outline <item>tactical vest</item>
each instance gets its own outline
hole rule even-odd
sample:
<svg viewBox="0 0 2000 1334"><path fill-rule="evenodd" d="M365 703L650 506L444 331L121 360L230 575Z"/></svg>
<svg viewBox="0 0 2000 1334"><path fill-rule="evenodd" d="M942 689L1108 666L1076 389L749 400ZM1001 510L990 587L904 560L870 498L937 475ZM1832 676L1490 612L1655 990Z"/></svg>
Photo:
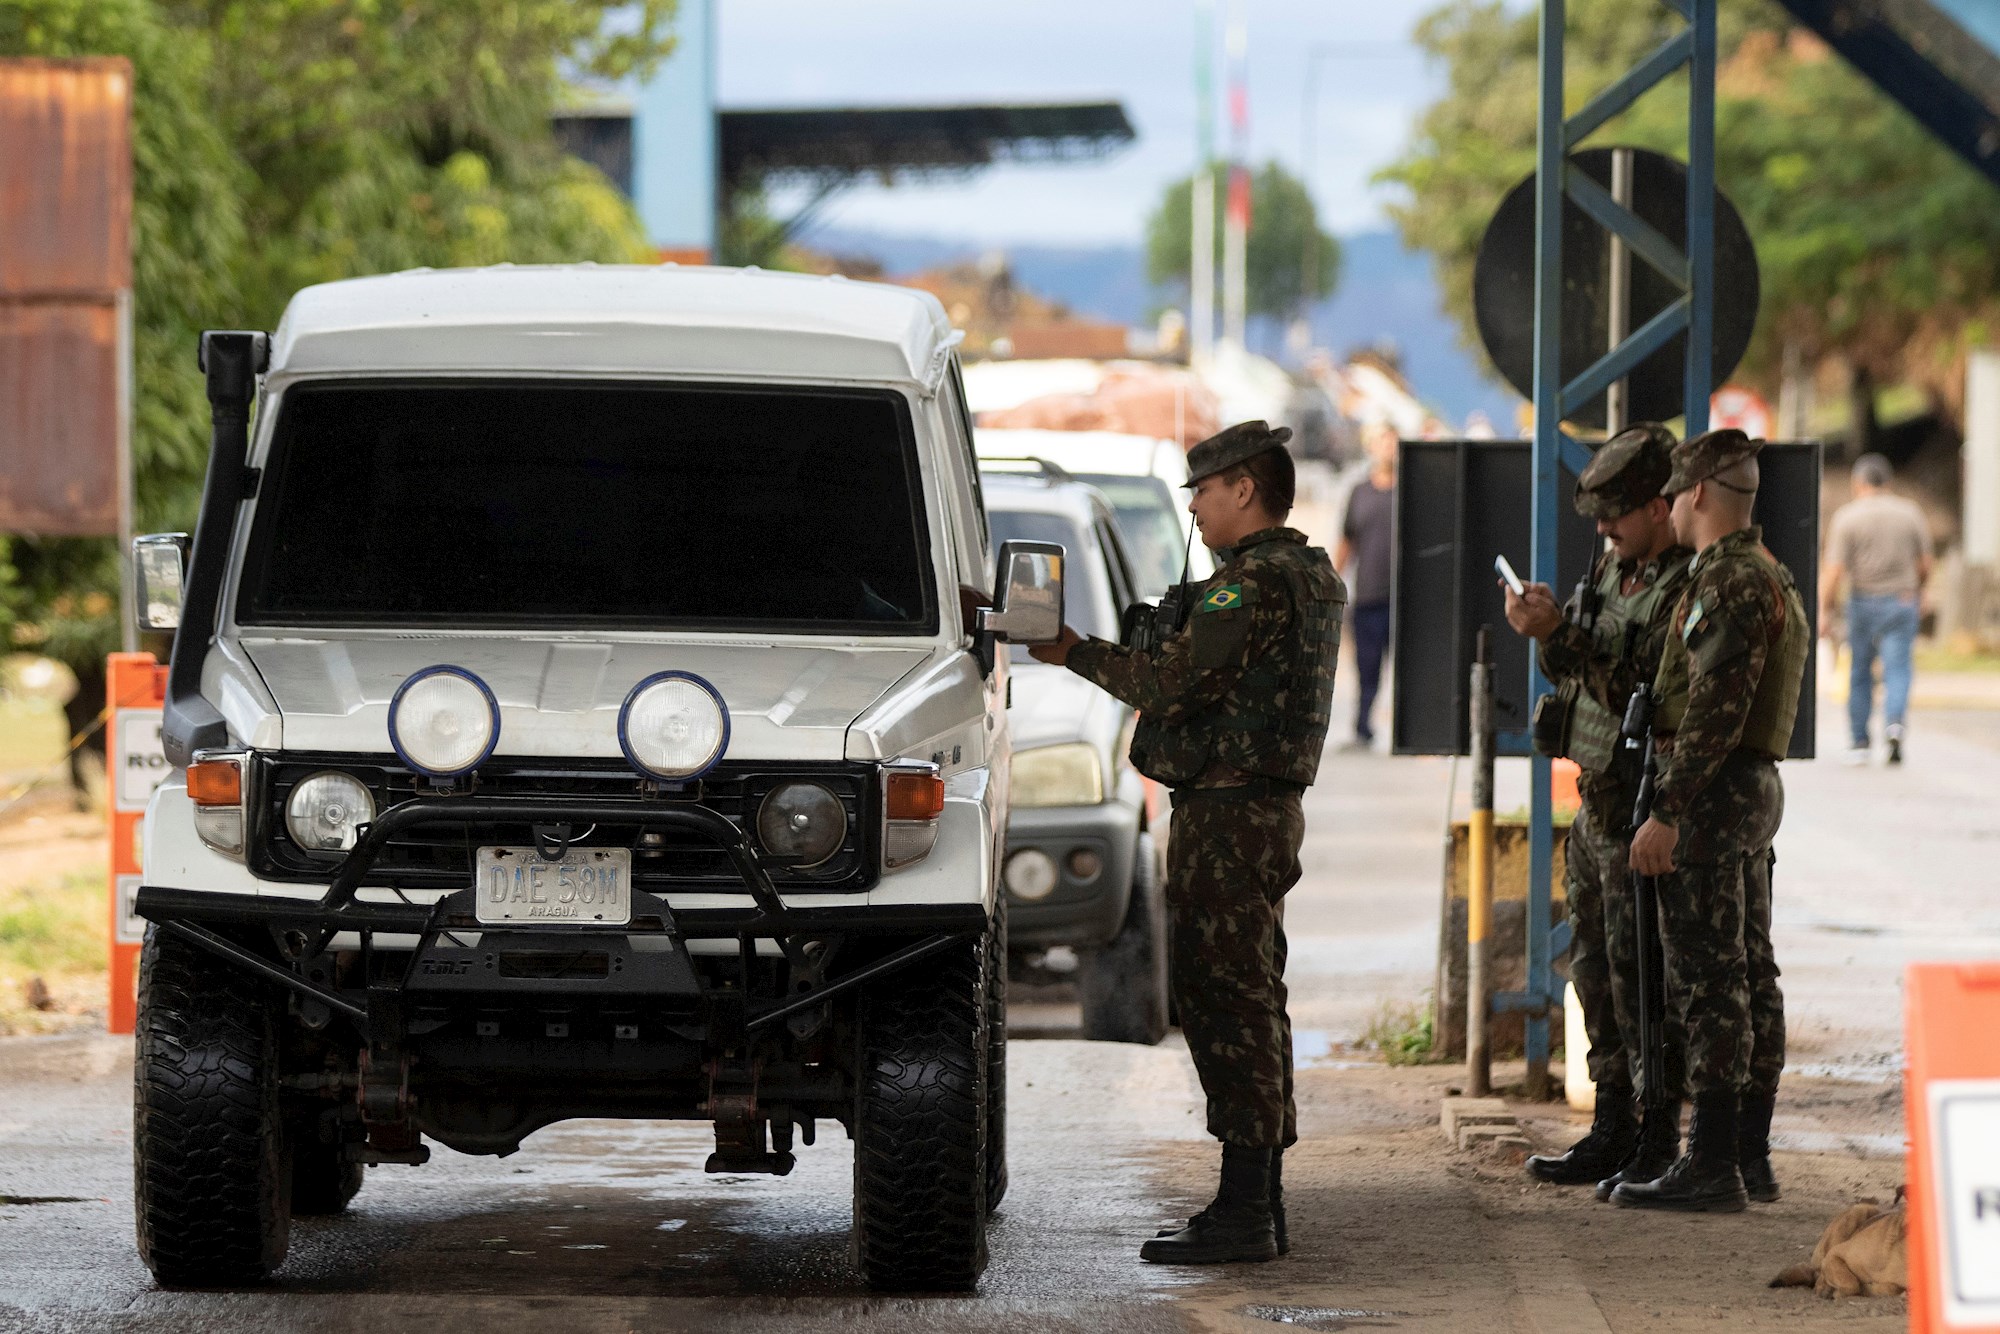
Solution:
<svg viewBox="0 0 2000 1334"><path fill-rule="evenodd" d="M1141 774L1168 785L1189 783L1217 760L1249 775L1305 785L1314 782L1329 726L1345 592L1325 550L1282 543L1263 557L1282 583L1292 611L1293 628L1283 641L1249 664L1227 698L1186 723L1173 727L1141 714L1130 747L1131 762ZM1228 582L1226 565L1208 583ZM1256 702L1257 708L1232 707L1243 702Z"/></svg>
<svg viewBox="0 0 2000 1334"><path fill-rule="evenodd" d="M1759 572L1778 586L1784 623L1768 654L1738 746L1775 760L1785 757L1793 732L1806 661L1812 645L1804 607L1790 570L1759 545L1738 547L1720 554L1716 559L1754 562ZM1678 732L1685 718L1689 693L1689 652L1684 632L1668 635L1657 682L1660 697L1655 716L1655 730L1663 735Z"/></svg>
<svg viewBox="0 0 2000 1334"><path fill-rule="evenodd" d="M1624 595L1618 561L1605 557L1595 588L1601 604L1589 633L1595 649L1618 659L1631 655L1663 606L1671 606L1688 581L1687 561L1681 558L1632 596ZM1610 769L1617 754L1623 712L1615 713L1574 682L1564 683L1574 700L1567 741L1567 755L1586 771L1600 774Z"/></svg>

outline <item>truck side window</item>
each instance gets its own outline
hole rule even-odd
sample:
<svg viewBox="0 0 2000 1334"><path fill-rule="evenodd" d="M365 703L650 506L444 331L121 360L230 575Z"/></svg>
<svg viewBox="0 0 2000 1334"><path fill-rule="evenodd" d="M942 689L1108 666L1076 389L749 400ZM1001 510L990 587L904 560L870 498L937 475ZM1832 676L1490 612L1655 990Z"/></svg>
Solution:
<svg viewBox="0 0 2000 1334"><path fill-rule="evenodd" d="M958 357L954 353L949 362L949 375L951 410L957 421L965 465L970 477L977 509L979 536L982 548L991 554L992 546L974 439L974 427L967 403Z"/></svg>

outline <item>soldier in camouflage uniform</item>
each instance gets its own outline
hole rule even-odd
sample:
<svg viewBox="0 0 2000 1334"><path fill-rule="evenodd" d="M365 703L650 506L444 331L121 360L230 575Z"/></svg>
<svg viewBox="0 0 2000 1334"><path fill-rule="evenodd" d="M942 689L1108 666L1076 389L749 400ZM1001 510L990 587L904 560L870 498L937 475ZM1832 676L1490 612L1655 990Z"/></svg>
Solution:
<svg viewBox="0 0 2000 1334"><path fill-rule="evenodd" d="M1756 454L1763 442L1723 429L1686 442L1673 452L1673 518L1677 535L1697 550L1656 680L1655 735L1662 763L1651 818L1635 833L1629 854L1634 871L1657 877L1669 1000L1677 1007L1687 1041L1687 1077L1695 1105L1687 1152L1654 1182L1623 1181L1611 1194L1622 1205L1690 1211L1741 1211L1749 1197L1778 1198L1768 1156L1769 1125L1784 1057L1782 1000L1769 939L1771 844L1782 815L1783 793L1776 766L1788 748L1812 636L1792 575L1767 551L1750 519L1758 480Z"/></svg>
<svg viewBox="0 0 2000 1334"><path fill-rule="evenodd" d="M1284 1249L1281 1152L1297 1139L1281 901L1301 875L1302 793L1315 778L1328 727L1345 589L1326 552L1281 523L1293 505L1293 468L1283 445L1291 432L1255 420L1232 427L1189 450L1191 513L1222 564L1211 578L1193 589L1187 623L1150 652L1066 634L1058 643L1029 650L1038 658L1064 665L1141 711L1130 752L1135 767L1174 790L1165 894L1172 938L1171 980L1179 1016L1207 1101L1208 1130L1224 1143L1220 1190L1206 1210L1142 1246L1141 1257L1154 1262L1201 1263L1271 1260Z"/></svg>
<svg viewBox="0 0 2000 1334"><path fill-rule="evenodd" d="M1638 1062L1638 937L1634 896L1625 860L1639 776L1637 757L1618 746L1621 718L1633 690L1654 677L1692 552L1677 544L1662 487L1671 472L1672 433L1656 423L1640 423L1605 441L1578 479L1574 505L1611 544L1567 608L1559 609L1549 586L1529 583L1520 596L1506 591L1506 615L1511 628L1538 641L1541 668L1558 689L1537 710L1537 746L1579 764L1581 807L1566 839L1566 896L1572 928L1570 972L1590 1037L1589 1068L1597 1093L1591 1131L1564 1154L1530 1157L1525 1167L1536 1178L1556 1184L1598 1184L1628 1169L1639 1180L1653 1180L1678 1157L1682 1052L1675 1033L1666 1041L1666 1088L1645 1091L1644 1134L1634 1109Z"/></svg>

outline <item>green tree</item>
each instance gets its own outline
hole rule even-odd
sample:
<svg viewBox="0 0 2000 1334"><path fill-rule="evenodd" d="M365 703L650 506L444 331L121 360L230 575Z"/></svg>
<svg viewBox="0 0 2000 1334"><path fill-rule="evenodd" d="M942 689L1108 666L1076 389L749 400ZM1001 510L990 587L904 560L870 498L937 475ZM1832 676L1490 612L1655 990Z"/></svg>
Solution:
<svg viewBox="0 0 2000 1334"><path fill-rule="evenodd" d="M1281 317L1295 315L1311 301L1329 295L1338 285L1341 253L1337 239L1320 230L1314 204L1303 183L1272 161L1253 173L1251 195L1251 221L1246 247L1247 308L1250 313ZM1147 273L1152 283L1189 282L1192 250L1192 180L1189 176L1170 185L1147 225ZM1217 273L1221 268L1228 167L1220 163L1213 165ZM1310 253L1312 273L1307 274Z"/></svg>
<svg viewBox="0 0 2000 1334"><path fill-rule="evenodd" d="M136 517L141 530L191 527L207 453L207 406L193 351L203 327L273 327L293 291L311 283L406 267L573 260L644 261L652 255L633 209L597 171L557 151L547 122L572 82L648 73L669 50L673 0L135 0L0 0L0 56L126 55L134 67L134 257ZM117 554L106 539L35 539L0 536L0 624L12 644L60 656L83 679L86 722L101 701L103 654L117 646Z"/></svg>
<svg viewBox="0 0 2000 1334"><path fill-rule="evenodd" d="M1751 0L1721 10L1716 144L1718 184L1741 212L1758 250L1762 295L1758 330L1740 375L1773 388L1786 341L1809 357L1838 356L1882 382L1911 379L1955 401L1967 342L1989 336L2000 295L2000 213L1990 184L1768 0ZM1535 168L1536 14L1496 0L1452 0L1419 23L1416 39L1447 72L1447 90L1420 118L1408 150L1378 178L1405 187L1406 198L1390 209L1406 243L1431 253L1447 303L1468 345L1478 345L1471 310L1471 273L1487 222L1506 191ZM1681 23L1662 6L1591 3L1569 9L1565 95L1571 112L1671 33ZM1590 145L1631 144L1685 157L1685 75L1670 80L1586 142Z"/></svg>

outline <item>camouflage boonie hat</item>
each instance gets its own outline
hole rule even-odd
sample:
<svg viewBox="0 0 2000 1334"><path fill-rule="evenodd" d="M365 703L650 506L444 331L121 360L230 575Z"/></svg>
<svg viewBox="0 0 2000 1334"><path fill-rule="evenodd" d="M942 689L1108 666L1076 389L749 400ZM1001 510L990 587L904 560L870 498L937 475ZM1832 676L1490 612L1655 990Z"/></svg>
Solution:
<svg viewBox="0 0 2000 1334"><path fill-rule="evenodd" d="M1282 447L1291 437L1292 431L1286 427L1271 428L1263 419L1236 423L1190 448L1187 457L1190 474L1185 486L1191 487L1204 478L1223 471L1270 449Z"/></svg>
<svg viewBox="0 0 2000 1334"><path fill-rule="evenodd" d="M1670 496L1686 490L1760 451L1765 441L1752 439L1739 429L1723 428L1692 438L1675 447L1672 452L1672 469L1663 491Z"/></svg>
<svg viewBox="0 0 2000 1334"><path fill-rule="evenodd" d="M1670 454L1675 444L1673 433L1658 423L1638 423L1618 433L1601 445L1578 478L1574 504L1577 513L1592 519L1617 519L1659 496L1671 470Z"/></svg>

